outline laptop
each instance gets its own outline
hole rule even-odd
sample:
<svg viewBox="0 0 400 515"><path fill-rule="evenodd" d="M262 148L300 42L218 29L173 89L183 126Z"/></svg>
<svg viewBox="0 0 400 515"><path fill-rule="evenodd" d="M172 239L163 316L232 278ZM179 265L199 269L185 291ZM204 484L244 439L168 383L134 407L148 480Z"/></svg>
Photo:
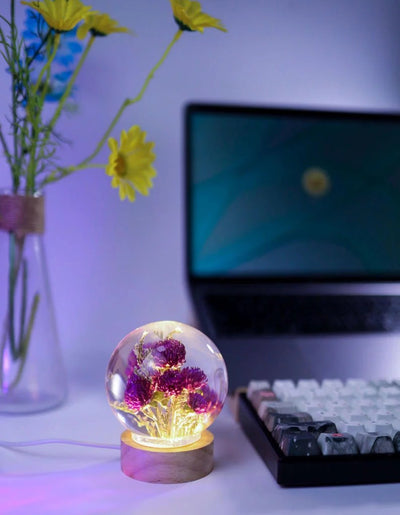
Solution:
<svg viewBox="0 0 400 515"><path fill-rule="evenodd" d="M199 327L214 340L226 360L231 391L253 379L351 377L400 376L400 114L372 113L277 107L225 105L192 103L185 107L185 142L186 280Z"/></svg>

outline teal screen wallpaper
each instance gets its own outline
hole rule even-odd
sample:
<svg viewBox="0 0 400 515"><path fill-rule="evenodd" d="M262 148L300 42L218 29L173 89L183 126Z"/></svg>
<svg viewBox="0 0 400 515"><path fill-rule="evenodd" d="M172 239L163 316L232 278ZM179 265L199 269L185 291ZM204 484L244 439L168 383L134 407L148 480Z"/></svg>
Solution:
<svg viewBox="0 0 400 515"><path fill-rule="evenodd" d="M331 113L325 116L286 112L281 110L260 113L256 110L215 110L193 110L189 123L189 147L191 207L190 246L192 272L198 276L270 276L274 277L345 276L363 277L400 275L400 121L394 117L343 116Z"/></svg>

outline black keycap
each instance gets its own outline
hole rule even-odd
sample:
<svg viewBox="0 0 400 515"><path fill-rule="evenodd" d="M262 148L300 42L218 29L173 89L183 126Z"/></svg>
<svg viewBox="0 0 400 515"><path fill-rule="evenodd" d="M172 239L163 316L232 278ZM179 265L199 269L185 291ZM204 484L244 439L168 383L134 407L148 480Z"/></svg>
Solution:
<svg viewBox="0 0 400 515"><path fill-rule="evenodd" d="M338 433L336 426L333 422L329 421L318 421L316 422L292 423L286 423L277 424L274 428L272 432L272 436L277 442L280 445L284 435L294 433L301 432L310 433L316 440L320 433Z"/></svg>
<svg viewBox="0 0 400 515"><path fill-rule="evenodd" d="M312 418L309 414L304 412L284 413L271 412L267 414L265 422L267 429L272 432L276 425L281 424L300 424L310 422L312 422Z"/></svg>
<svg viewBox="0 0 400 515"><path fill-rule="evenodd" d="M311 456L320 455L321 451L314 435L310 433L303 431L295 431L293 432L287 432L283 434L281 442L280 447L283 453L287 456Z"/></svg>
<svg viewBox="0 0 400 515"><path fill-rule="evenodd" d="M338 431L336 425L332 421L326 420L321 421L315 421L302 424L299 424L299 428L301 426L302 430L307 431L316 435L317 439L320 433L337 433Z"/></svg>
<svg viewBox="0 0 400 515"><path fill-rule="evenodd" d="M284 434L294 433L298 432L297 433L301 431L298 426L299 425L283 424L277 424L272 432L272 436L278 444L279 446L280 444Z"/></svg>

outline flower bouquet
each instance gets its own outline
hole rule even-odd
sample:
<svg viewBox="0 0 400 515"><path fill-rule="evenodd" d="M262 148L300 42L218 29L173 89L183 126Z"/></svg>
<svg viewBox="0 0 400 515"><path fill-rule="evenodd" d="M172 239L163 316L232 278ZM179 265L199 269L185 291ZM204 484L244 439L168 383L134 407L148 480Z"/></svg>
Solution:
<svg viewBox="0 0 400 515"><path fill-rule="evenodd" d="M154 143L146 140L146 132L136 125L122 131L118 140L111 135L125 110L142 99L153 76L184 32L201 32L208 27L225 30L220 21L203 12L200 3L192 0L170 0L173 16L178 28L171 42L147 76L136 96L125 98L91 153L78 163L61 165L57 158L57 151L63 139L56 128L64 112L73 106L75 85L80 72L97 39L120 33L130 34L130 29L122 26L107 14L95 11L80 0L52 0L20 1L28 9L25 30L21 31L16 20L15 0L9 0L9 17L4 14L5 7L0 8L0 49L11 82L9 112L4 114L9 129L0 123L0 145L10 172L11 188L0 193L0 253L0 268L4 276L0 277L0 316L4 320L0 337L0 411L23 412L46 409L59 403L65 396L57 339L41 235L44 231L44 193L47 186L81 170L101 167L111 178L111 186L118 189L120 198L134 201L137 193L148 195L156 173L153 164L155 158ZM107 142L110 152L107 164L94 162Z"/></svg>
<svg viewBox="0 0 400 515"><path fill-rule="evenodd" d="M227 381L226 368L221 355L211 340L195 328L174 322L155 322L134 330L122 340L112 355L106 376L106 387L109 403L114 412L123 425L130 430L132 438L140 444L163 447L175 447L189 444L199 439L202 433L213 421L221 410L227 391Z"/></svg>

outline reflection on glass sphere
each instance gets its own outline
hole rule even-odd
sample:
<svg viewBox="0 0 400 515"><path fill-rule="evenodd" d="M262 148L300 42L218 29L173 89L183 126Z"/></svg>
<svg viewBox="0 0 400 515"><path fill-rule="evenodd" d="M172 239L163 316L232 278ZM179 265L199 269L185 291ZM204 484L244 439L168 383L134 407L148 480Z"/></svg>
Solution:
<svg viewBox="0 0 400 515"><path fill-rule="evenodd" d="M176 447L192 443L199 439L202 433L214 420L221 410L227 393L227 375L225 363L215 344L204 334L198 330L182 323L170 321L162 321L148 324L138 328L128 334L118 345L111 356L106 375L106 388L108 401L114 413L124 427L131 431L132 438L139 444L160 447Z"/></svg>

